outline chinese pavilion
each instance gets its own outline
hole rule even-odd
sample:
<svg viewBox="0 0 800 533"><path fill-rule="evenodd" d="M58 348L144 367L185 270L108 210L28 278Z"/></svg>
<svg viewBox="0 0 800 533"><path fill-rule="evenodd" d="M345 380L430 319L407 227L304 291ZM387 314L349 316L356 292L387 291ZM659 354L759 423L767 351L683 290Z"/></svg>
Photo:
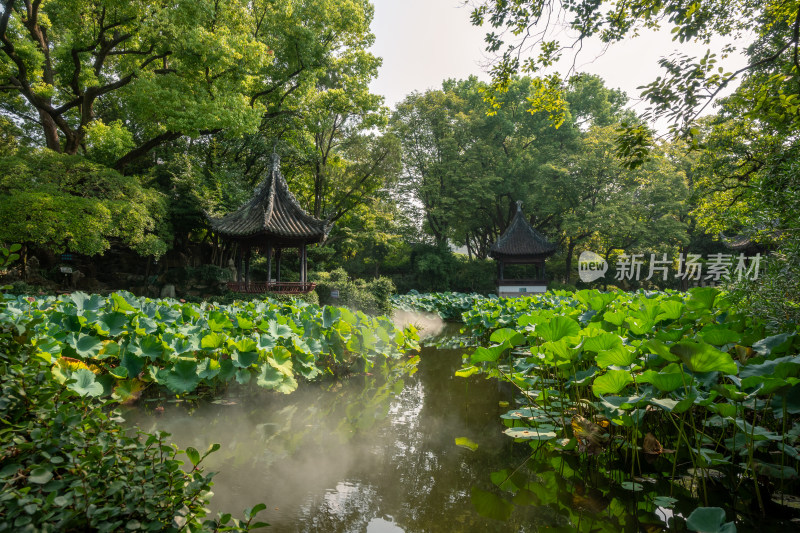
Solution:
<svg viewBox="0 0 800 533"><path fill-rule="evenodd" d="M237 254L237 280L227 283L231 291L252 293L279 292L285 293L310 292L316 285L307 281L307 245L324 242L332 225L329 221L318 219L306 213L289 190L285 179L280 170L279 156L273 152L271 168L265 179L255 191L253 198L236 211L221 217L207 217L213 232L222 239L236 244ZM300 260L300 282L281 282L281 255L284 248L298 248ZM267 282L254 283L250 278L250 262L252 250L259 251L267 256ZM272 278L273 255L276 263L276 280Z"/></svg>
<svg viewBox="0 0 800 533"><path fill-rule="evenodd" d="M557 246L551 243L531 225L522 212L522 202L517 200L517 210L515 215L505 231L490 249L489 256L496 260L498 273L497 288L498 296L518 296L530 293L544 293L547 289L547 281L545 275L545 259L555 253ZM534 276L521 279L505 279L505 266L512 265L536 265Z"/></svg>

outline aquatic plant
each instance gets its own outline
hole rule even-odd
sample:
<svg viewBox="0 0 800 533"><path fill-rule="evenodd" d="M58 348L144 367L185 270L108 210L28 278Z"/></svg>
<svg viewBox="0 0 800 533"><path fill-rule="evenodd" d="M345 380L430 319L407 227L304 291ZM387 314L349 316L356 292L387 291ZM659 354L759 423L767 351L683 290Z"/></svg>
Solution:
<svg viewBox="0 0 800 533"><path fill-rule="evenodd" d="M363 313L329 306L322 307L301 302L249 301L225 305L184 303L169 299L154 300L136 297L127 292L115 292L108 297L77 292L68 295L42 298L5 295L5 305L0 311L0 326L14 332L13 342L34 348L35 356L51 363L57 379L82 395L95 396L111 395L122 402L135 398L145 386L156 383L176 394L189 393L199 388L212 389L232 381L244 384L252 382L265 389L289 393L297 388L299 379L312 380L320 376L346 372L366 372L417 348L417 336L413 328L399 331L387 317L369 317ZM83 362L80 368L63 362Z"/></svg>
<svg viewBox="0 0 800 533"><path fill-rule="evenodd" d="M642 470L643 455L659 456L671 464L665 476L676 487L687 473L701 503L708 508L714 479L725 478L742 505L750 504L764 514L771 496L796 490L800 455L800 340L796 324L787 324L784 331L767 331L764 324L735 308L727 294L715 288L697 288L686 293L642 291L635 293L583 291L514 299L485 300L463 314L466 329L489 341L464 356L464 366L455 373L461 377L479 373L511 383L518 390L519 404L502 416L507 435L536 449L541 447L584 455L604 455L623 460L630 470L621 487L637 491L636 479L655 475Z"/></svg>

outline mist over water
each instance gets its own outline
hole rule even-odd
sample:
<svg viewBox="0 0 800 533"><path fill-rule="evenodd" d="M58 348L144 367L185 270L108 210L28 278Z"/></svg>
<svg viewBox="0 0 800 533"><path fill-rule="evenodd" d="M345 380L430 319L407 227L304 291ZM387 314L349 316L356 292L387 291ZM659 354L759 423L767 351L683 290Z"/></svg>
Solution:
<svg viewBox="0 0 800 533"><path fill-rule="evenodd" d="M509 524L481 517L471 504L470 487L491 485L487 473L506 463L513 443L501 433L499 400L508 401L512 393L491 380L455 378L454 371L459 367L463 350L440 350L424 348L417 373L402 380L384 382L376 376L357 376L337 382L305 385L290 395L269 394L242 388L214 401L194 406L167 403L160 417L151 411L158 402L129 410L125 416L129 424L150 432L161 429L172 434L171 439L181 447L193 446L202 452L216 441L222 448L207 458L206 471L217 471L211 509L241 514L242 509L263 502L268 508L257 518L273 525L268 531L406 533L426 531L508 531ZM464 436L479 444L475 452L455 445L455 439Z"/></svg>
<svg viewBox="0 0 800 533"><path fill-rule="evenodd" d="M417 312L413 312L395 309L392 314L392 320L396 327L403 328L412 325L418 329L420 338L434 337L442 333L445 327L445 323L439 315L431 313Z"/></svg>

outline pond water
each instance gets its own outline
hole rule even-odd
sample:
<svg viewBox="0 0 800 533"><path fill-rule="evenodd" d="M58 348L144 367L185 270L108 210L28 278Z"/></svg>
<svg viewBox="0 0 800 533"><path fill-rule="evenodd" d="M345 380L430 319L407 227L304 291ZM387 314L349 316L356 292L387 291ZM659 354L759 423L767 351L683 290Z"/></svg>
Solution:
<svg viewBox="0 0 800 533"><path fill-rule="evenodd" d="M217 471L211 509L240 515L243 509L262 502L268 506L257 518L271 524L270 532L363 532L374 533L551 531L657 531L664 528L673 512L687 516L697 504L688 497L692 487L687 488L674 510L661 508L651 503L653 496L669 494L669 486L648 483L643 492L634 493L620 489L623 468L558 454L531 453L531 448L504 435L500 415L508 411L514 392L505 385L475 375L467 379L454 376L465 349L423 348L416 372L385 381L375 376L356 376L336 382L307 385L286 396L244 389L232 390L212 402L189 404L149 401L124 413L129 424L148 432L166 430L180 447L192 446L201 451L218 442L222 448L206 459L206 471ZM670 467L657 461L646 467L658 472Z"/></svg>

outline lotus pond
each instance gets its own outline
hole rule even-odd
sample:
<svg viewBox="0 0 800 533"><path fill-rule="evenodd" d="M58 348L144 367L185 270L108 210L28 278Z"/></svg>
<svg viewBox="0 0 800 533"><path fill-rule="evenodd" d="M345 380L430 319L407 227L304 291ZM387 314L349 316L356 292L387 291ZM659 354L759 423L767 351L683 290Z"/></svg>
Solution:
<svg viewBox="0 0 800 533"><path fill-rule="evenodd" d="M436 312L457 322L418 349L416 330L343 309L261 301L222 307L137 299L125 294L7 301L0 319L13 341L52 365L52 377L78 398L111 398L131 429L168 432L194 465L197 452L218 443L219 449L202 460L207 470L218 471L209 508L225 512L266 503L259 517L277 531L465 531L708 531L787 530L799 524L797 467L800 459L800 343L794 323L779 331L769 331L740 312L717 289L700 289L687 293L552 293L532 298L503 299L453 294L403 296L394 301L398 308ZM49 468L38 464L3 471L11 482L38 488L33 471Z"/></svg>

